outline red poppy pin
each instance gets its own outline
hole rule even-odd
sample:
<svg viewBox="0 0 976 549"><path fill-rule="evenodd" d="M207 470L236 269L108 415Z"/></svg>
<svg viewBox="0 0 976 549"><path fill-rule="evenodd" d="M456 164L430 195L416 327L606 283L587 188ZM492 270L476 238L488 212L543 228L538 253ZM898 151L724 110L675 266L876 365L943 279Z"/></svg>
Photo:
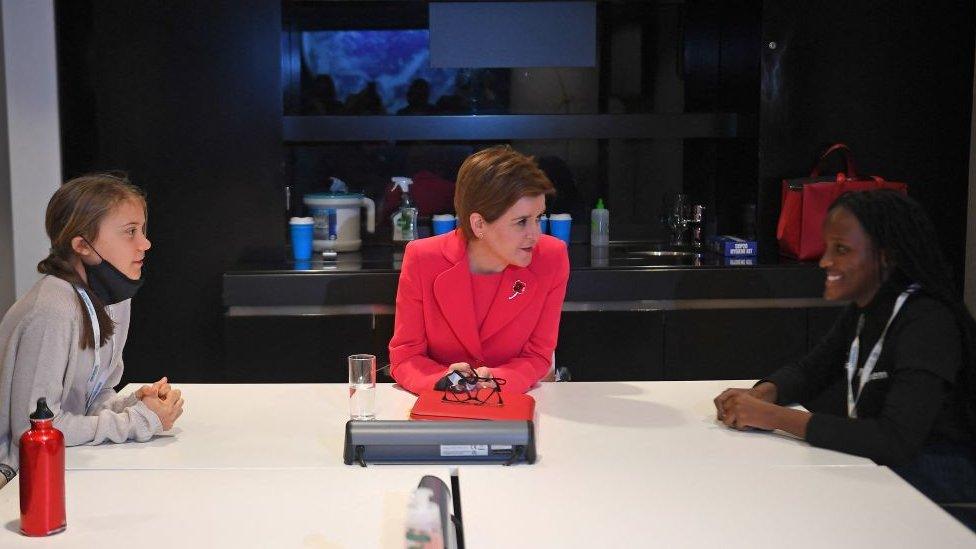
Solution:
<svg viewBox="0 0 976 549"><path fill-rule="evenodd" d="M508 299L511 300L521 294L525 291L526 287L525 283L520 280L516 280L512 287L513 293Z"/></svg>

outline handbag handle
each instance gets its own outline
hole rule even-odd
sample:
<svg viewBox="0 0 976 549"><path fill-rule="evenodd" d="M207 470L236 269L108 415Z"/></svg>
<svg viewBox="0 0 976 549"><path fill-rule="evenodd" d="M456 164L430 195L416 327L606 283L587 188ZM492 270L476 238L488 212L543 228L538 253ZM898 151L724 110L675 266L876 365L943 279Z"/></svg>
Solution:
<svg viewBox="0 0 976 549"><path fill-rule="evenodd" d="M857 179L855 166L852 153L848 147L842 143L838 143L829 147L819 158L811 171L810 177L816 177L820 175L821 166L824 160L835 151L840 151L844 156L846 164L846 175L847 179Z"/></svg>

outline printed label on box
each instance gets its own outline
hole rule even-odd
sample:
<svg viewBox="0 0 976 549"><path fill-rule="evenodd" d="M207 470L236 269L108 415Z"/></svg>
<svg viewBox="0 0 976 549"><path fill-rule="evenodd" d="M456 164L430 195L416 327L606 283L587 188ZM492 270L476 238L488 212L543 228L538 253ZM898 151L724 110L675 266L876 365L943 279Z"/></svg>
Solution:
<svg viewBox="0 0 976 549"><path fill-rule="evenodd" d="M757 265L756 257L745 257L743 258L728 258L725 264L734 266L735 265Z"/></svg>
<svg viewBox="0 0 976 549"><path fill-rule="evenodd" d="M709 244L712 250L727 257L730 256L754 256L757 252L757 243L753 240L747 240L732 236L723 235L719 236L710 237Z"/></svg>
<svg viewBox="0 0 976 549"><path fill-rule="evenodd" d="M489 455L489 445L440 445L440 453L441 457L483 456Z"/></svg>

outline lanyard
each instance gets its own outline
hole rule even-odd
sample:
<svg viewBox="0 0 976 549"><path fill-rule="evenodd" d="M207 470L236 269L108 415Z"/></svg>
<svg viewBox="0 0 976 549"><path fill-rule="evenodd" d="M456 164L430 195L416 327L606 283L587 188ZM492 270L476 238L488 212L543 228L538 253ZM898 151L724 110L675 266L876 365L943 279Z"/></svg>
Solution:
<svg viewBox="0 0 976 549"><path fill-rule="evenodd" d="M94 363L92 371L87 381L86 404L86 414L94 400L103 387L106 381L106 377L100 377L101 363L99 345L100 347L100 328L93 304L90 298L85 291L80 288L75 286L77 292L83 300L91 321L94 343Z"/></svg>
<svg viewBox="0 0 976 549"><path fill-rule="evenodd" d="M865 322L864 314L859 316L855 338L850 347L848 360L846 365L847 377L847 409L849 418L857 418L856 404L861 395L861 390L870 378L882 350L884 338L889 327L899 311L909 296L921 287L917 284L913 284L898 296L891 314L883 330L865 362L858 379L858 392L857 397L854 396L852 384L857 368L860 346L859 338Z"/></svg>

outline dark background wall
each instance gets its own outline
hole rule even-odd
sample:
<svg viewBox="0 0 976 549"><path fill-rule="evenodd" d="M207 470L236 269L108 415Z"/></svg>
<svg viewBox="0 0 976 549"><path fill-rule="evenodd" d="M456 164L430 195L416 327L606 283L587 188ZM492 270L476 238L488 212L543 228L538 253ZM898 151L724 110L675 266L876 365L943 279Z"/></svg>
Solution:
<svg viewBox="0 0 976 549"><path fill-rule="evenodd" d="M219 2L179 1L138 2L102 0L95 2L58 1L56 7L64 173L67 178L90 170L123 169L148 193L150 250L145 271L146 282L133 304L132 328L126 350L125 380L150 380L165 374L175 381L214 381L223 377L221 273L243 256L283 248L283 198L280 194L281 130L281 91L278 71L281 29L280 1Z"/></svg>
<svg viewBox="0 0 976 549"><path fill-rule="evenodd" d="M220 2L142 1L56 1L64 174L69 177L91 170L123 168L149 193L151 250L145 273L148 280L133 305L133 323L126 355L126 380L149 380L167 374L177 382L220 381L232 369L222 337L221 273L243 259L280 256L284 250L282 108L281 59L282 9L279 1ZM736 11L730 5L708 1L686 3L685 99L688 109L758 112L758 171L741 157L757 150L750 138L716 142L686 143L686 154L697 147L715 160L698 175L687 165L689 190L710 193L732 231L737 229L734 209L751 198L758 201L762 246L773 250L780 178L804 175L823 144L846 141L856 153L861 171L907 182L932 215L954 268L962 275L973 74L973 4L949 2L921 6L909 1L839 3L778 0ZM259 346L268 333L258 329L249 334L249 344ZM763 39L757 52L753 30L760 16ZM754 72L755 56L761 57L761 74ZM695 56L710 50L722 59ZM752 89L757 97L728 91ZM598 320L578 319L581 327Z"/></svg>
<svg viewBox="0 0 976 549"><path fill-rule="evenodd" d="M781 178L806 176L823 146L842 141L852 147L860 172L910 184L910 194L924 205L934 222L951 265L955 268L957 284L962 285L965 248L970 127L971 127L974 54L974 3L947 1L920 3L907 0L866 0L855 2L779 0L764 2L760 128L760 222L764 243L773 244L779 207Z"/></svg>
<svg viewBox="0 0 976 549"><path fill-rule="evenodd" d="M689 112L734 112L739 114L739 139L686 140L684 164L685 176L684 191L693 196L707 197L707 211L716 226L706 228L718 234L736 234L745 236L755 229L743 221L743 208L756 204L757 152L757 123L759 107L761 2L739 2L703 1L688 3L684 6L687 16L683 31L686 42L683 55L684 69L685 109Z"/></svg>

